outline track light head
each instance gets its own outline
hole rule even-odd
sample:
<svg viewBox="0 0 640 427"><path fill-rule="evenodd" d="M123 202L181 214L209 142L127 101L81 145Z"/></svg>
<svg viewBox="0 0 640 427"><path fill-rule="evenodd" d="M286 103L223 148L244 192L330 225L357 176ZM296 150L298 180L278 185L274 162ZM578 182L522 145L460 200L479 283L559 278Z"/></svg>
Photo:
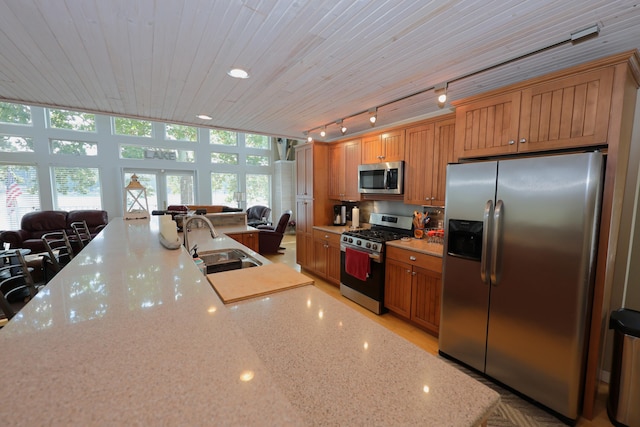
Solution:
<svg viewBox="0 0 640 427"><path fill-rule="evenodd" d="M447 90L448 84L449 83L445 82L434 87L434 93L436 94L439 108L443 108L446 102L447 98Z"/></svg>
<svg viewBox="0 0 640 427"><path fill-rule="evenodd" d="M346 133L347 129L345 125L343 124L343 120L339 120L335 123L339 126L341 134L344 135Z"/></svg>
<svg viewBox="0 0 640 427"><path fill-rule="evenodd" d="M323 126L323 127L320 133L320 136L324 138L326 135L326 126Z"/></svg>
<svg viewBox="0 0 640 427"><path fill-rule="evenodd" d="M377 120L377 106L376 108L372 108L368 110L369 116L369 120L372 127L376 125L375 124Z"/></svg>

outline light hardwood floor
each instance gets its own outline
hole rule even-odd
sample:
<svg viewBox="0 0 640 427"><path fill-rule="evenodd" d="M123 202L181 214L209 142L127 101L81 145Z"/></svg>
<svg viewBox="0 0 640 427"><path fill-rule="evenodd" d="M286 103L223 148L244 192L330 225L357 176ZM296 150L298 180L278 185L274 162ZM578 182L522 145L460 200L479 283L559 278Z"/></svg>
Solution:
<svg viewBox="0 0 640 427"><path fill-rule="evenodd" d="M386 313L382 315L376 315L341 295L338 287L325 281L307 270L302 271L314 279L316 287L382 325L428 352L437 356L438 351L438 342L437 338L421 329L390 313ZM577 424L578 427L607 427L612 425L608 418L606 411L606 401L608 393L607 385L603 383L600 387L596 404L596 414L593 420L580 419ZM269 260L286 264L301 272L300 266L296 262L296 254L295 235L285 235L281 246L286 248L282 254L270 255L266 256Z"/></svg>

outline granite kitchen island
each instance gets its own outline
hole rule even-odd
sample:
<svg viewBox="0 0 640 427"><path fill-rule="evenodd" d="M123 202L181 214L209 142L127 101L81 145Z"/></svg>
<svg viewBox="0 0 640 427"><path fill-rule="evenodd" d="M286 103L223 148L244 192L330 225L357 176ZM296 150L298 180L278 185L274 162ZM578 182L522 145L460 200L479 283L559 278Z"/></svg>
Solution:
<svg viewBox="0 0 640 427"><path fill-rule="evenodd" d="M16 316L0 332L0 374L5 385L0 391L0 418L9 425L78 425L123 424L158 425L409 425L470 426L482 423L499 402L498 394L310 285L224 305L184 248L169 250L159 245L157 219L125 221L117 217ZM223 235L202 250L240 245Z"/></svg>

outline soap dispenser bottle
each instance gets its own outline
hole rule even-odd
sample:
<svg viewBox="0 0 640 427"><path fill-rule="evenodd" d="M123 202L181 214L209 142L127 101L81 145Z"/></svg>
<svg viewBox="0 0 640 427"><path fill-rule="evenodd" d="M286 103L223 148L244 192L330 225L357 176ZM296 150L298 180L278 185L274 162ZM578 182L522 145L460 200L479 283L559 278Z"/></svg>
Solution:
<svg viewBox="0 0 640 427"><path fill-rule="evenodd" d="M207 268L204 262L199 256L197 252L197 245L194 245L192 258L197 267L199 268L203 275L206 275Z"/></svg>

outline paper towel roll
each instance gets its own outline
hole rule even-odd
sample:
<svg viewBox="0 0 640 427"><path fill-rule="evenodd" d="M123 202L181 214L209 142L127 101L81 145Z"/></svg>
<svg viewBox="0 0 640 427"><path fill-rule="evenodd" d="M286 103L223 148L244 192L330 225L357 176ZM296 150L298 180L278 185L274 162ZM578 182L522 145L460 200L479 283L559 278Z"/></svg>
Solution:
<svg viewBox="0 0 640 427"><path fill-rule="evenodd" d="M163 215L160 225L160 232L165 239L171 242L174 242L178 240L177 226L176 222L170 219L170 216L166 216L167 218L165 220Z"/></svg>
<svg viewBox="0 0 640 427"><path fill-rule="evenodd" d="M359 208L355 207L353 208L352 209L352 227L354 228L358 228L359 226Z"/></svg>

